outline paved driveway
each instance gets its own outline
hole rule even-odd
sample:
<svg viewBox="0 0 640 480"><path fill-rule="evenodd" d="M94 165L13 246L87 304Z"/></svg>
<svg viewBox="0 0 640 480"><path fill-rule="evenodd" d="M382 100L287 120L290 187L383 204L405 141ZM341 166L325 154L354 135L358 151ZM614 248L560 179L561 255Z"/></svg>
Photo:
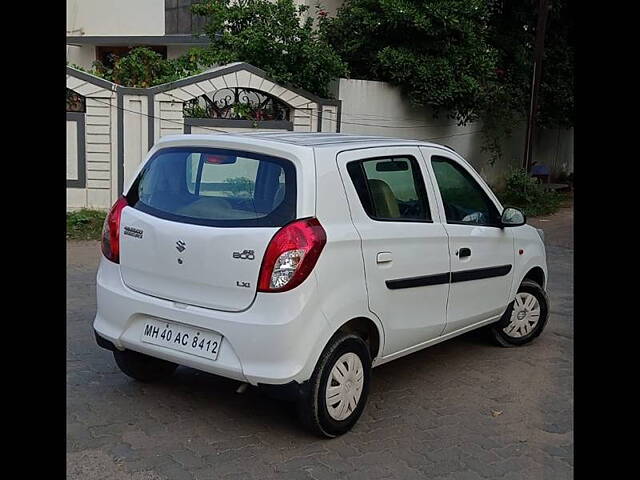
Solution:
<svg viewBox="0 0 640 480"><path fill-rule="evenodd" d="M251 389L241 395L235 393L237 383L182 367L166 382L148 385L137 383L119 372L110 353L95 346L91 326L95 310L95 275L100 249L96 242L68 242L67 303L67 459L68 479L260 479L281 478L304 479L450 478L463 480L486 478L517 479L573 479L573 269L572 212L567 208L552 217L530 221L547 230L552 315L545 331L534 343L522 348L505 349L492 346L475 331L375 369L368 406L353 431L335 440L322 440L301 431L291 405L272 400Z"/></svg>

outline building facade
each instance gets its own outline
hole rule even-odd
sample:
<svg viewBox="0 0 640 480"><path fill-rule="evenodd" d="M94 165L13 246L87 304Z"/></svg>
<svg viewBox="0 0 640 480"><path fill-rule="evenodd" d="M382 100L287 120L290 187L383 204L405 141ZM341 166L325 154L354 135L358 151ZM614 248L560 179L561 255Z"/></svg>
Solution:
<svg viewBox="0 0 640 480"><path fill-rule="evenodd" d="M68 64L90 69L97 59L107 66L111 66L115 58L123 56L134 47L143 46L149 47L168 59L177 58L186 52L189 48L206 46L210 40L203 35L204 19L191 13L191 5L199 0L67 0L67 41L66 52ZM344 0L293 0L297 4L310 6L308 14L315 15L317 11L316 4L332 16Z"/></svg>

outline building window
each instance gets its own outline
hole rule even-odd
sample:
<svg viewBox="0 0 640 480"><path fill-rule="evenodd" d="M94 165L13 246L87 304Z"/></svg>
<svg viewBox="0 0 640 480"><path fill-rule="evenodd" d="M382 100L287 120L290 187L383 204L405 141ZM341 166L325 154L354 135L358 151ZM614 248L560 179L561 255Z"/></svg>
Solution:
<svg viewBox="0 0 640 480"><path fill-rule="evenodd" d="M86 113L86 101L85 97L79 94L68 88L66 90L66 111L71 112Z"/></svg>
<svg viewBox="0 0 640 480"><path fill-rule="evenodd" d="M201 16L192 14L191 9L192 4L199 3L198 0L165 0L165 32L167 35L172 34L198 34L202 33L205 22L205 18Z"/></svg>
<svg viewBox="0 0 640 480"><path fill-rule="evenodd" d="M143 47L148 48L160 54L164 60L167 58L167 46L152 46L140 45L138 46L96 46L96 60L100 62L105 67L110 69L114 67L116 60L125 56L134 48L139 47Z"/></svg>

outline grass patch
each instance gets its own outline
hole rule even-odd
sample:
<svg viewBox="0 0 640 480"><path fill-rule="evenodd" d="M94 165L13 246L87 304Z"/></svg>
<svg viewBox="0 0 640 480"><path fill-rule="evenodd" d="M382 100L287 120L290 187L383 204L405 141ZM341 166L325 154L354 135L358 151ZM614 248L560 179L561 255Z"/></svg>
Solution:
<svg viewBox="0 0 640 480"><path fill-rule="evenodd" d="M545 189L543 185L539 184L522 169L516 169L507 177L506 188L502 191L496 194L504 206L513 206L519 208L529 217L533 217L553 214L566 203L569 195Z"/></svg>
<svg viewBox="0 0 640 480"><path fill-rule="evenodd" d="M67 212L66 221L66 238L73 240L100 240L103 225L107 212L96 210L86 209L83 209L71 212Z"/></svg>

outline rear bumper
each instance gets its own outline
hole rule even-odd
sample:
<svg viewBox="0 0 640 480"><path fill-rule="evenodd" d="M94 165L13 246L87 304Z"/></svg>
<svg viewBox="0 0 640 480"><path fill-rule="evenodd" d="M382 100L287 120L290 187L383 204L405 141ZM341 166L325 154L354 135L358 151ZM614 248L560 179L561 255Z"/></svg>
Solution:
<svg viewBox="0 0 640 480"><path fill-rule="evenodd" d="M114 351L118 350L112 342L106 339L101 336L94 330L94 333L97 345L101 347L110 351Z"/></svg>
<svg viewBox="0 0 640 480"><path fill-rule="evenodd" d="M316 278L312 274L302 285L288 292L269 294L258 293L250 308L242 312L223 312L199 307L179 305L172 301L153 297L132 290L123 283L118 265L102 258L97 276L97 312L93 325L99 345L109 349L128 349L200 370L253 384L282 385L293 382L301 384L310 378L322 347L318 340L326 338L328 325L316 298ZM153 318L217 332L223 336L218 357L216 361L140 341L145 320Z"/></svg>

